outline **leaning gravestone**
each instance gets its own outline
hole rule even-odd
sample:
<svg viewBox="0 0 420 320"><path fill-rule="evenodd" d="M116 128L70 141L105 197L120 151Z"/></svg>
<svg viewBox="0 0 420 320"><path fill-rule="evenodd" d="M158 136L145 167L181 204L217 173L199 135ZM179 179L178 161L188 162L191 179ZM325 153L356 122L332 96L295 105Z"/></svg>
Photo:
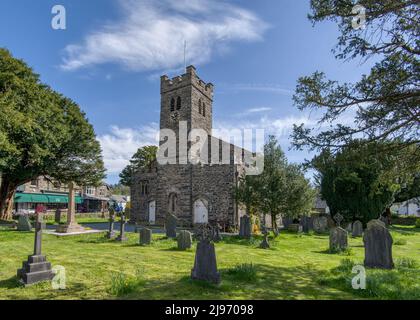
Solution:
<svg viewBox="0 0 420 320"><path fill-rule="evenodd" d="M324 233L327 231L328 225L328 221L326 217L324 216L320 216L322 217L314 217L313 222L313 227L315 232L318 233Z"/></svg>
<svg viewBox="0 0 420 320"><path fill-rule="evenodd" d="M140 231L139 244L142 245L150 245L152 240L152 231L151 229L143 228Z"/></svg>
<svg viewBox="0 0 420 320"><path fill-rule="evenodd" d="M392 255L392 247L393 241L392 237L390 233L382 221L376 220L371 220L368 224L363 236L363 238L365 249L365 256L364 265L367 267L373 268L392 269L394 266Z"/></svg>
<svg viewBox="0 0 420 320"><path fill-rule="evenodd" d="M32 230L32 226L27 215L19 215L17 227L18 232L19 231L30 231Z"/></svg>
<svg viewBox="0 0 420 320"><path fill-rule="evenodd" d="M178 235L177 241L178 243L178 249L181 250L186 250L191 248L192 246L192 236L191 232L184 230L182 230Z"/></svg>
<svg viewBox="0 0 420 320"><path fill-rule="evenodd" d="M300 222L300 223L302 227L302 231L306 233L311 232L309 231L313 230L313 218L308 216L302 216Z"/></svg>
<svg viewBox="0 0 420 320"><path fill-rule="evenodd" d="M347 231L340 227L335 227L330 230L329 242L329 246L330 252L339 252L344 250L347 249L348 245L348 235Z"/></svg>
<svg viewBox="0 0 420 320"><path fill-rule="evenodd" d="M45 223L42 222L42 215L37 213L37 218L35 226L35 232L34 251L33 255L29 256L27 261L23 262L22 268L17 270L17 276L20 282L24 284L25 286L37 283L43 281L52 280L54 274L51 267L51 263L46 260L46 256L42 254L41 250L42 244L42 230L45 229Z"/></svg>
<svg viewBox="0 0 420 320"><path fill-rule="evenodd" d="M194 266L191 272L191 278L194 280L199 280L206 281L218 284L221 279L220 275L217 270L216 254L215 251L214 243L211 242L212 234L212 230L207 225L203 225L198 232L199 244L198 242L195 258Z"/></svg>
<svg viewBox="0 0 420 320"><path fill-rule="evenodd" d="M168 214L166 218L165 223L166 236L169 238L176 238L177 234L176 236L177 219L178 221L177 217L172 214Z"/></svg>
<svg viewBox="0 0 420 320"><path fill-rule="evenodd" d="M362 222L361 222L357 220L357 221L354 222L352 228L352 236L355 237L361 237L363 234L363 227Z"/></svg>
<svg viewBox="0 0 420 320"><path fill-rule="evenodd" d="M240 217L240 229L239 236L242 238L248 239L251 238L252 228L251 222L251 218L247 215Z"/></svg>

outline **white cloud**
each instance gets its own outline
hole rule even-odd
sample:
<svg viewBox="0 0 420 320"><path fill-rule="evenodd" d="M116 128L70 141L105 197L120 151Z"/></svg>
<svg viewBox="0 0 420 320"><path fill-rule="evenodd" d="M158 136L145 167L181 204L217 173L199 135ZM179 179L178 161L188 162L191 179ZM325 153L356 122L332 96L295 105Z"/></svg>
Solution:
<svg viewBox="0 0 420 320"><path fill-rule="evenodd" d="M70 44L65 49L66 55L61 66L65 70L73 70L92 65L107 63L117 63L130 70L139 71L148 70L175 69L183 65L184 53L184 41L187 41L187 63L192 64L201 64L207 62L215 52L222 52L228 50L231 42L236 41L254 41L261 40L267 25L258 17L250 11L224 1L202 0L160 0L120 0L119 4L123 10L123 16L120 22L109 23L96 32L92 32L86 36L82 44Z"/></svg>
<svg viewBox="0 0 420 320"><path fill-rule="evenodd" d="M117 126L111 126L110 133L97 137L101 145L102 149L105 166L109 174L113 174L121 172L124 167L129 163L129 161L138 148L148 145L157 145L158 123L153 123L150 125L137 128L121 128Z"/></svg>
<svg viewBox="0 0 420 320"><path fill-rule="evenodd" d="M259 107L255 108L251 108L246 110L245 112L249 114L250 113L259 113L269 111L273 110L271 109L273 108L265 107Z"/></svg>

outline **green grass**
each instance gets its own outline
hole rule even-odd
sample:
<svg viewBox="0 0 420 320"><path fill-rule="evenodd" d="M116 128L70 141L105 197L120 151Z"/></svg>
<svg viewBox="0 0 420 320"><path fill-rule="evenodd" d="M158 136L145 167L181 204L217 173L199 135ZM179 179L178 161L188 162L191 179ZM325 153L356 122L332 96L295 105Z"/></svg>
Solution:
<svg viewBox="0 0 420 320"><path fill-rule="evenodd" d="M182 251L175 250L177 242L154 234L152 246L138 246L138 234L128 233L129 241L121 243L106 239L100 234L66 237L60 237L44 234L43 239L43 252L54 267L60 265L65 267L67 289L54 291L49 283L42 283L27 288L20 286L16 278L16 271L33 249L33 232L19 232L0 227L0 299L366 299L419 298L420 230L413 227L393 226L392 234L405 240L406 244L393 246L393 253L396 269L391 271L367 269L368 290L353 290L349 282L352 265L363 261L364 253L362 238L349 238L349 255L328 253L328 235L299 235L283 232L275 239L270 238L271 249L263 250L258 247L261 237L251 240L245 240L234 237L226 237L215 245L218 265L222 280L220 286L189 279L194 262L195 242L192 250Z"/></svg>

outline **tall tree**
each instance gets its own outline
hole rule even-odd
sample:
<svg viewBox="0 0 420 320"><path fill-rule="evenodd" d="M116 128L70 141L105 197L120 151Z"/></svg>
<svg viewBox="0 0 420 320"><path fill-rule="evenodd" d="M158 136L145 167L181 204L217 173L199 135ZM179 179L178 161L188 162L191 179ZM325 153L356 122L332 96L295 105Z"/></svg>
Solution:
<svg viewBox="0 0 420 320"><path fill-rule="evenodd" d="M0 219L9 218L16 187L43 175L65 182L73 181L80 184L98 184L104 176L104 170L99 142L97 141L92 127L80 109L75 103L59 94L40 82L39 77L23 61L13 58L8 50L0 49L0 171L2 175L2 183L0 189Z"/></svg>
<svg viewBox="0 0 420 320"><path fill-rule="evenodd" d="M358 58L364 61L372 58L376 61L368 74L362 76L358 82L341 84L336 81L326 79L325 73L319 72L299 79L294 99L295 103L300 110L321 110L322 116L319 120L320 124L329 125L333 122L338 123L327 130L319 131L300 125L295 125L293 134L294 146L298 149L308 146L311 150L320 150L327 148L334 152L347 145L355 138L363 138L365 143L376 141L388 141L398 142L391 145L379 145L377 151L401 157L399 175L405 173L409 175L419 171L420 161L420 64L419 60L420 48L420 7L417 0L357 0L359 10L354 10L355 1L349 0L334 1L328 0L311 0L312 13L308 17L314 23L327 20L337 22L341 34L335 52L338 59L348 60ZM347 114L354 117L354 125L340 124L340 118ZM365 20L361 15L365 9Z"/></svg>
<svg viewBox="0 0 420 320"><path fill-rule="evenodd" d="M362 141L357 140L345 147L340 151L334 154L328 150L325 150L312 161L314 168L320 173L317 177L322 198L326 200L332 215L339 213L343 215L347 221L351 221L360 220L365 223L372 219L377 219L386 209L390 207L394 200L394 196L401 186L397 182L385 181L381 179L382 172L392 170L392 167L396 165L396 157L389 157L380 153L375 152L378 142L366 144Z"/></svg>
<svg viewBox="0 0 420 320"><path fill-rule="evenodd" d="M146 168L150 168L156 159L156 156L158 148L157 146L144 146L146 147L139 148L133 156L130 161L129 165L126 166L119 175L120 179L120 184L127 186L131 186L133 177L138 170Z"/></svg>
<svg viewBox="0 0 420 320"><path fill-rule="evenodd" d="M315 192L308 181L305 177L301 167L294 164L289 164L275 137L271 135L264 147L264 170L261 175L242 178L242 185L238 186L237 193L239 190L239 202L251 208L255 208L257 212L270 215L274 228L278 228L276 222L279 215L294 217L309 213L314 202Z"/></svg>

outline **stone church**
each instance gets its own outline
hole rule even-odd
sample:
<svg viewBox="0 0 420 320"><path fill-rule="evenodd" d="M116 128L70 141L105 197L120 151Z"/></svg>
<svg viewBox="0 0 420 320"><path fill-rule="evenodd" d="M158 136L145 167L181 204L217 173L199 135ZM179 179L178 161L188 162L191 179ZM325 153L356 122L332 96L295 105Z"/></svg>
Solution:
<svg viewBox="0 0 420 320"><path fill-rule="evenodd" d="M161 77L160 146L162 148L162 129L171 129L176 133L180 132L180 124L184 123L188 132L194 129L202 129L206 132L207 143L209 147L208 155L209 159L214 159L215 154L220 160L223 148L228 148L229 161L215 164L210 160L208 164L200 163L192 163L189 158L184 164L178 161L174 164L161 164L157 161L149 168L141 170L135 174L134 182L131 188L131 207L130 220L139 224L162 225L168 213L174 214L179 220L179 225L190 226L201 223L219 224L224 230L238 225L239 218L243 213L234 199L233 191L236 184L245 167L244 163L236 161L237 157L243 159L245 150L212 136L213 96L213 84L205 82L199 78L194 67L189 65L183 75L170 79L165 75ZM181 132L176 137L176 156L179 160ZM190 149L192 143L188 143L186 149Z"/></svg>

